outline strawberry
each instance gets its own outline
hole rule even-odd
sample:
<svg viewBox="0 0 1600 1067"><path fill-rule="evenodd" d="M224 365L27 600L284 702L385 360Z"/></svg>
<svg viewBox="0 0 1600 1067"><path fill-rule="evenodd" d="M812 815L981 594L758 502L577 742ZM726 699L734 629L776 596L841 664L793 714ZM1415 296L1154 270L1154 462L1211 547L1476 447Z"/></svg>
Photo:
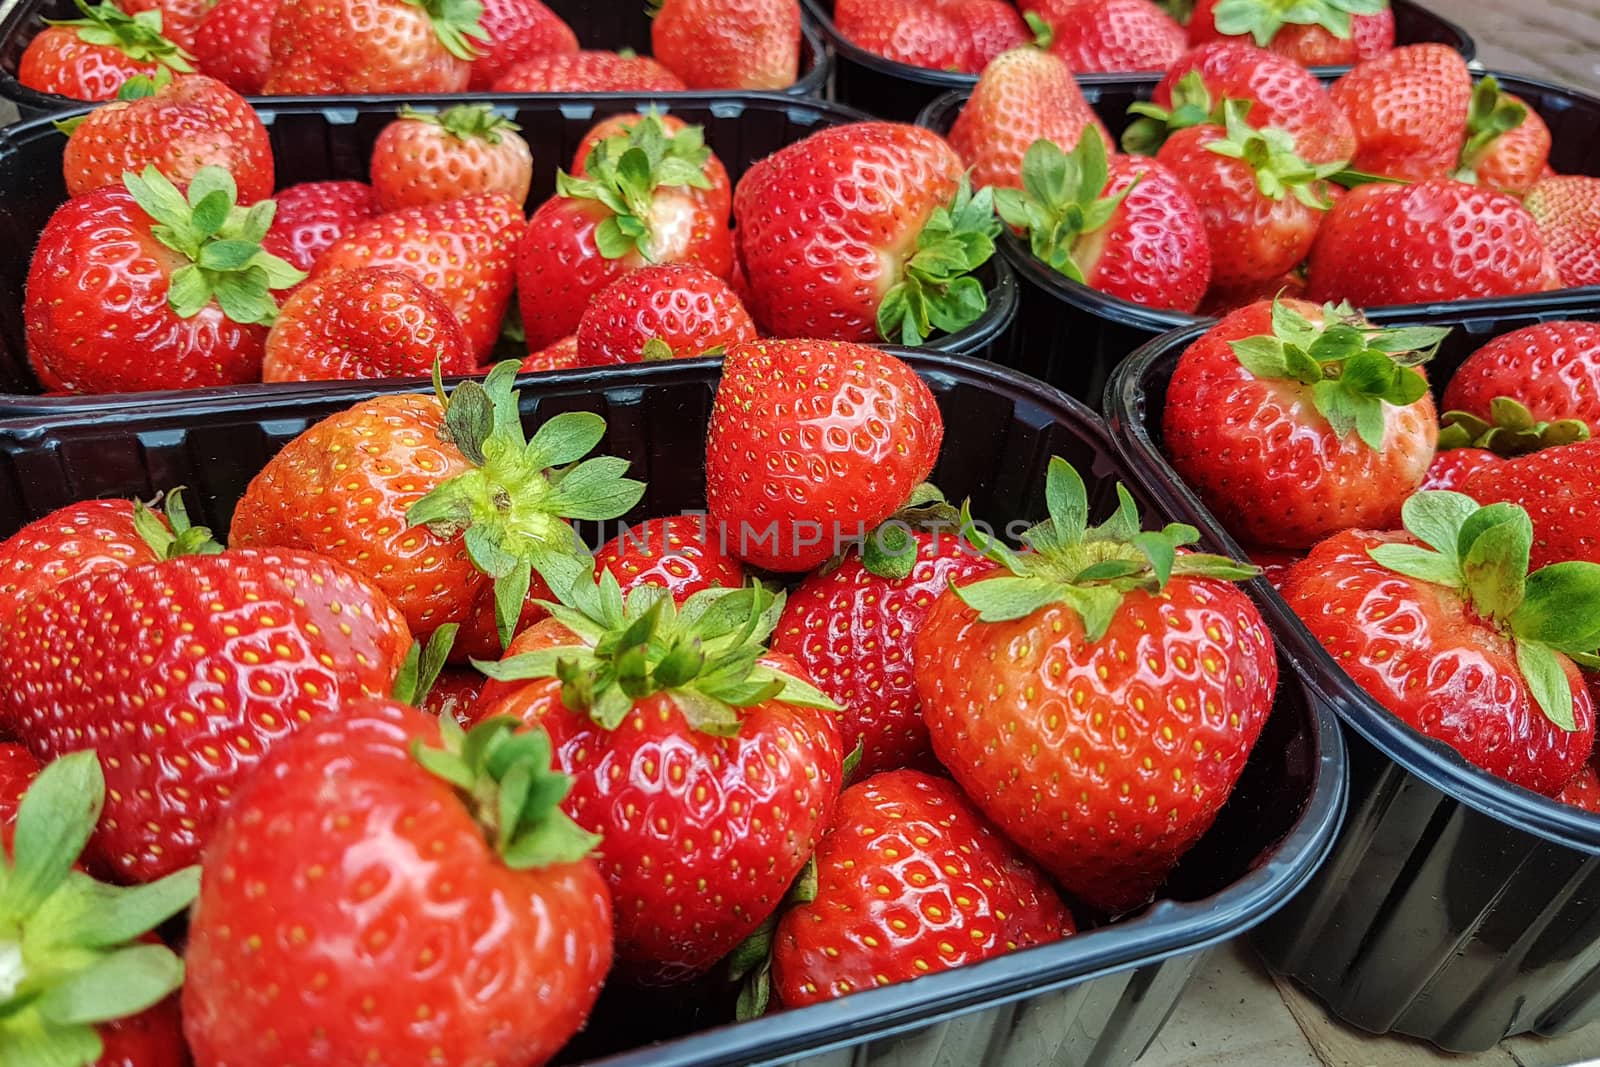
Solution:
<svg viewBox="0 0 1600 1067"><path fill-rule="evenodd" d="M888 60L921 68L948 71L966 71L973 63L968 41L959 24L945 14L940 5L922 0L838 0L833 7L833 23L841 37L862 50Z"/></svg>
<svg viewBox="0 0 1600 1067"><path fill-rule="evenodd" d="M1551 134L1542 117L1514 95L1501 92L1494 76L1485 76L1474 87L1467 117L1466 138L1454 177L1520 196L1527 193L1539 180L1546 166L1551 145Z"/></svg>
<svg viewBox="0 0 1600 1067"><path fill-rule="evenodd" d="M1359 186L1341 198L1327 214L1309 257L1309 297L1314 300L1347 300L1361 307L1528 293L1548 289L1550 264L1535 223L1514 197L1444 178L1404 185L1377 183Z"/></svg>
<svg viewBox="0 0 1600 1067"><path fill-rule="evenodd" d="M904 767L935 767L914 685L915 658L912 644L935 600L952 583L993 568L988 560L972 551L953 529L909 530L903 525L891 536L892 522L866 540L863 551L846 553L836 566L809 574L787 600L773 643L774 650L791 655L824 692L843 708L838 725L847 750L863 745L858 775L865 776Z"/></svg>
<svg viewBox="0 0 1600 1067"><path fill-rule="evenodd" d="M645 93L683 91L687 88L679 78L656 60L640 56L626 56L604 51L579 51L546 54L524 59L508 67L495 78L491 88L498 93L518 92L543 93L614 92Z"/></svg>
<svg viewBox="0 0 1600 1067"><path fill-rule="evenodd" d="M912 769L874 775L843 791L832 823L816 849L817 881L814 899L785 911L774 934L772 982L784 1007L799 1007L973 963L1022 948L1053 942L1076 932L1072 916L1042 873L1017 851L951 782Z"/></svg>
<svg viewBox="0 0 1600 1067"><path fill-rule="evenodd" d="M972 192L955 151L938 135L918 127L886 122L865 122L827 128L783 148L746 174L736 190L735 207L740 229L740 258L752 295L751 314L771 335L865 342L881 339L909 345L920 345L937 329L950 334L976 322L988 305L983 285L970 274L992 256L999 223L994 219L991 191Z"/></svg>
<svg viewBox="0 0 1600 1067"><path fill-rule="evenodd" d="M1461 491L1482 504L1506 502L1527 510L1532 520L1534 535L1531 558L1533 568L1574 560L1600 564L1600 516L1595 515L1595 502L1600 499L1600 440L1587 440L1544 450L1489 466L1470 475Z"/></svg>
<svg viewBox="0 0 1600 1067"><path fill-rule="evenodd" d="M1502 462L1502 458L1490 450L1471 447L1456 447L1439 450L1418 490L1447 490L1460 492L1473 473L1483 468Z"/></svg>
<svg viewBox="0 0 1600 1067"><path fill-rule="evenodd" d="M1600 775L1593 763L1587 763L1563 788L1556 798L1558 802L1580 808L1591 813L1600 815Z"/></svg>
<svg viewBox="0 0 1600 1067"><path fill-rule="evenodd" d="M592 296L611 282L645 263L689 263L724 279L730 272L733 253L726 218L702 192L713 188L706 172L710 155L696 127L673 133L649 114L640 118L626 133L604 139L586 158L583 178L557 172L557 194L534 212L517 253L516 275L522 319L530 348L541 348L576 330Z"/></svg>
<svg viewBox="0 0 1600 1067"><path fill-rule="evenodd" d="M705 514L685 514L653 519L627 528L596 552L596 573L609 570L625 595L643 584L663 588L680 604L703 589L740 587L744 582L744 567L728 550L723 530L713 531Z"/></svg>
<svg viewBox="0 0 1600 1067"><path fill-rule="evenodd" d="M1022 190L1001 189L994 200L1002 218L1027 236L1032 254L1046 265L1074 281L1122 299L1149 306L1193 312L1210 286L1211 250L1199 211L1180 179L1159 162L1117 155L1107 158L1105 144L1099 138L1085 136L1069 154L1047 140L1034 143L1023 160Z"/></svg>
<svg viewBox="0 0 1600 1067"><path fill-rule="evenodd" d="M559 471L589 453L604 434L604 421L590 413L568 412L545 421L530 443L525 441L512 382L519 364L507 360L483 382L461 382L446 404L427 394L391 394L361 402L314 425L283 448L250 483L232 515L231 541L234 545L277 546L321 553L365 575L391 596L419 640L450 623L465 625L454 649L459 656L496 653L530 613L529 590L536 598L593 570L567 519L609 520L627 511L642 496L643 484L620 477L626 463L602 457Z"/></svg>
<svg viewBox="0 0 1600 1067"><path fill-rule="evenodd" d="M1247 552L1250 562L1261 568L1263 577L1276 589L1280 589L1287 576L1303 557L1303 554L1276 549L1253 547Z"/></svg>
<svg viewBox="0 0 1600 1067"><path fill-rule="evenodd" d="M486 690L473 714L478 723L506 715L548 730L558 768L574 778L563 807L579 825L601 836L595 857L613 892L618 975L634 983L670 985L703 973L755 930L776 908L830 819L840 788L842 752L829 701L806 681L791 659L766 652L764 643L782 603L761 587L703 590L678 608L664 590L643 585L625 598L608 570L597 585L579 582L570 589L571 606L551 603L552 617L521 633L500 663L480 665L494 680L520 683L498 698Z"/></svg>
<svg viewBox="0 0 1600 1067"><path fill-rule="evenodd" d="M74 0L84 18L50 23L33 38L18 61L16 77L19 84L39 92L56 94L80 100L101 101L114 99L123 83L137 75L153 76L162 68L180 72L192 72L191 57L161 33L163 17L158 9L129 15L109 0L90 6L86 0Z"/></svg>
<svg viewBox="0 0 1600 1067"><path fill-rule="evenodd" d="M1350 165L1359 170L1413 181L1448 176L1458 164L1468 137L1465 122L1474 94L1470 73L1461 54L1443 44L1422 44L1398 48L1378 58L1363 63L1334 83L1330 91L1335 104L1348 116L1360 143Z"/></svg>
<svg viewBox="0 0 1600 1067"><path fill-rule="evenodd" d="M514 253L524 228L520 204L501 194L488 194L394 211L355 225L317 259L313 278L339 271L381 266L405 272L442 297L457 318L476 362L482 362L492 351L515 286Z"/></svg>
<svg viewBox="0 0 1600 1067"><path fill-rule="evenodd" d="M541 0L485 0L480 23L486 38L475 46L476 56L472 59L469 86L472 91L488 91L504 72L524 60L555 53L572 53L578 51L578 41L572 29Z"/></svg>
<svg viewBox="0 0 1600 1067"><path fill-rule="evenodd" d="M556 340L546 347L530 353L521 361L521 372L549 371L573 368L580 365L579 361L576 334Z"/></svg>
<svg viewBox="0 0 1600 1067"><path fill-rule="evenodd" d="M370 186L358 181L320 181L291 185L276 195L277 209L272 225L262 243L267 251L282 258L301 270L310 271L325 251L356 226L378 214L376 196Z"/></svg>
<svg viewBox="0 0 1600 1067"><path fill-rule="evenodd" d="M733 541L733 554L761 568L791 573L811 570L835 554L845 541L860 540L907 502L935 465L943 435L942 417L927 386L904 362L886 352L845 342L793 340L749 342L728 350L712 409L706 452L706 496L709 513Z"/></svg>
<svg viewBox="0 0 1600 1067"><path fill-rule="evenodd" d="M1567 653L1592 653L1600 639L1600 607L1593 594L1600 567L1584 563L1529 571L1529 548L1535 536L1526 511L1504 503L1482 508L1471 498L1454 492L1422 492L1405 502L1405 533L1343 532L1318 545L1287 580L1282 594L1315 637L1359 686L1404 723L1451 746L1470 762L1522 787L1553 797L1582 768L1594 744L1594 710L1581 675Z"/></svg>
<svg viewBox="0 0 1600 1067"><path fill-rule="evenodd" d="M426 376L436 364L443 375L471 374L478 364L452 311L442 298L406 273L385 267L325 273L301 286L285 304L267 337L262 379L267 382L337 380Z"/></svg>
<svg viewBox="0 0 1600 1067"><path fill-rule="evenodd" d="M915 640L916 686L935 753L979 809L1072 894L1096 909L1115 914L1146 903L1172 866L1206 832L1237 781L1271 708L1278 677L1273 641L1250 599L1227 580L1257 573L1220 557L1178 551L1198 537L1194 529L1173 523L1159 533L1141 533L1132 498L1119 486L1120 509L1106 524L1089 529L1085 483L1063 459L1050 461L1046 493L1051 519L1023 535L1030 552L1015 554L993 538L978 538L1002 571L957 585L938 598Z"/></svg>
<svg viewBox="0 0 1600 1067"><path fill-rule="evenodd" d="M233 177L216 166L199 170L183 195L151 165L140 175L126 174L121 187L106 187L73 199L55 211L42 233L28 273L24 311L29 361L46 389L101 393L246 383L258 380L267 328L277 310L273 293L303 279L300 271L259 247L273 215L271 200L239 208Z"/></svg>
<svg viewBox="0 0 1600 1067"><path fill-rule="evenodd" d="M1049 26L1049 50L1063 59L1077 73L1162 71L1182 55L1187 45L1186 30L1151 0L1021 0L1021 8L1040 17Z"/></svg>
<svg viewBox="0 0 1600 1067"><path fill-rule="evenodd" d="M1067 65L1059 58L1036 48L1021 48L1003 54L984 69L970 97L957 116L948 140L971 170L973 182L980 188L992 186L1020 188L1023 159L1029 146L1039 139L1049 140L1069 152L1086 129L1097 130L1108 145L1111 138L1087 101Z"/></svg>
<svg viewBox="0 0 1600 1067"><path fill-rule="evenodd" d="M779 90L792 85L798 79L801 41L801 12L799 0L660 0L652 5L651 39L654 57L680 78L690 90Z"/></svg>
<svg viewBox="0 0 1600 1067"><path fill-rule="evenodd" d="M1600 433L1600 323L1555 321L1527 327L1501 335L1468 356L1448 383L1442 398L1445 410L1468 413L1491 425L1497 422L1491 407L1498 398L1509 398L1521 404L1530 422L1582 421L1591 433Z"/></svg>
<svg viewBox="0 0 1600 1067"><path fill-rule="evenodd" d="M273 189L273 156L266 129L252 107L240 95L220 82L201 75L184 75L163 84L145 83L153 95L107 103L83 116L72 129L63 152L63 171L68 194L77 197L101 188L121 186L123 174L153 166L179 186L186 186L204 166L217 166L231 173L236 184L239 204L246 206L270 197Z"/></svg>
<svg viewBox="0 0 1600 1067"><path fill-rule="evenodd" d="M704 146L704 131L702 127L692 126L680 118L651 107L646 112L614 115L597 123L585 134L573 156L570 174L575 178L589 178L587 163L592 153L605 141L618 136L627 137L647 118L660 126L661 133L670 140L669 153L682 158L703 159L700 169L708 187L691 186L687 188L704 202L715 218L728 218L732 210L732 188L728 173L722 161L713 153L700 151Z"/></svg>
<svg viewBox="0 0 1600 1067"><path fill-rule="evenodd" d="M277 0L218 0L214 7L204 14L195 31L194 50L198 69L240 93L251 95L260 95L271 69L270 39L272 23L276 12Z"/></svg>
<svg viewBox="0 0 1600 1067"><path fill-rule="evenodd" d="M700 267L680 265L645 266L622 276L598 292L591 300L580 321L577 334L579 365L591 366L722 354L729 347L758 337L749 315L726 282Z"/></svg>
<svg viewBox="0 0 1600 1067"><path fill-rule="evenodd" d="M1389 529L1398 523L1402 502L1421 485L1431 463L1440 427L1421 364L1431 357L1447 331L1435 328L1375 329L1347 308L1321 307L1301 301L1261 301L1231 314L1185 350L1174 373L1163 414L1163 440L1172 464L1231 533L1257 545L1304 550L1333 532L1354 527Z"/></svg>
<svg viewBox="0 0 1600 1067"><path fill-rule="evenodd" d="M128 14L135 15L142 11L159 11L162 17L161 32L170 40L193 57L195 50L197 29L203 18L211 9L214 0L120 0L121 5Z"/></svg>
<svg viewBox="0 0 1600 1067"><path fill-rule="evenodd" d="M489 105L458 105L437 113L424 113L403 105L399 117L380 132L372 152L370 169L372 186L382 211L436 204L482 194L499 193L519 205L526 200L532 179L532 153L515 123L495 113Z"/></svg>
<svg viewBox="0 0 1600 1067"><path fill-rule="evenodd" d="M70 1067L171 1067L188 1062L174 992L184 980L184 963L148 930L183 911L196 894L200 870L189 866L152 885L124 888L98 883L73 866L73 860L94 831L106 798L106 780L92 750L63 757L41 769L22 749L1 746L0 835L0 870L12 891L6 907L13 986L6 993L7 1021L0 1033L0 1052L9 1062L62 1064Z"/></svg>
<svg viewBox="0 0 1600 1067"><path fill-rule="evenodd" d="M1524 206L1536 221L1542 238L1555 263L1562 285L1568 287L1600 285L1600 179L1583 176L1553 176L1540 178L1524 199Z"/></svg>
<svg viewBox="0 0 1600 1067"><path fill-rule="evenodd" d="M1196 45L1227 37L1249 37L1258 45L1306 66L1346 66L1379 56L1395 48L1395 17L1387 0L1314 0L1288 5L1271 0L1196 0L1188 25L1189 41Z"/></svg>
<svg viewBox="0 0 1600 1067"><path fill-rule="evenodd" d="M964 73L979 74L999 55L1035 41L1036 32L1007 0L942 0L940 11L954 24L957 34L966 44L966 61L962 69Z"/></svg>
<svg viewBox="0 0 1600 1067"><path fill-rule="evenodd" d="M550 741L538 731L516 732L508 721L488 722L468 736L448 717L437 721L389 700L351 701L342 717L312 726L263 768L233 806L206 854L201 890L189 928L183 1006L186 1035L199 1063L260 1067L366 1063L543 1064L583 1025L612 957L611 906L594 862L586 855L594 839L573 827L556 805L569 783L549 769Z"/></svg>
<svg viewBox="0 0 1600 1067"><path fill-rule="evenodd" d="M486 39L478 20L483 6L472 0L279 0L273 19L270 44L271 66L263 91L270 94L437 93L461 92L468 88L475 41Z"/></svg>
<svg viewBox="0 0 1600 1067"><path fill-rule="evenodd" d="M464 725L485 683L485 677L471 668L447 668L441 671L427 690L421 710L435 718L447 717Z"/></svg>
<svg viewBox="0 0 1600 1067"><path fill-rule="evenodd" d="M1212 285L1196 313L1206 317L1221 318L1250 304L1275 298L1304 299L1307 281L1298 269L1276 277L1239 286ZM1327 191L1335 198L1340 187L1331 185Z"/></svg>

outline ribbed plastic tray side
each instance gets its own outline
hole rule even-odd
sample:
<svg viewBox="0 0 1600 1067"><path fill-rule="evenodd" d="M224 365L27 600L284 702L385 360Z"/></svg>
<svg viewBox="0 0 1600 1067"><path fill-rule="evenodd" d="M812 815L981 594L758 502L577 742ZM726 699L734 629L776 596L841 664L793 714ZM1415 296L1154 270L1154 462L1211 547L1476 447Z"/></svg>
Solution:
<svg viewBox="0 0 1600 1067"><path fill-rule="evenodd" d="M1345 1020L1374 1032L1398 1031L1458 1052L1485 1051L1510 1034L1566 1032L1600 1018L1600 818L1507 784L1470 765L1449 747L1411 731L1357 688L1303 627L1283 600L1272 593L1264 604L1279 642L1319 700L1337 711L1352 731L1352 813L1332 856L1307 890L1252 938L1274 968L1303 982ZM1152 341L1120 367L1105 398L1115 442L1147 490L1179 518L1215 528L1215 520L1161 453L1161 414L1177 357L1201 331L1197 327ZM1504 302L1464 321L1452 313L1384 312L1376 317L1392 323L1457 325L1428 370L1437 394L1466 356L1495 336L1542 321L1576 317L1600 320L1600 309L1571 313Z"/></svg>
<svg viewBox="0 0 1600 1067"><path fill-rule="evenodd" d="M872 1041L859 1064L908 1064L944 1049L963 1066L1047 1062L1065 1067L1125 1067L1147 1046L1172 1009L1200 951L1262 922L1303 884L1327 852L1343 814L1346 784L1342 738L1330 713L1312 708L1284 660L1279 702L1234 793L1212 830L1168 878L1163 900L1124 922L973 966L746 1023L690 1032L726 1015L725 996L710 1009L687 992L655 1011L616 991L608 992L568 1059L640 1067L708 1067L796 1061L826 1067L834 1051ZM352 385L335 394L191 399L181 404L131 404L91 421L46 416L0 426L0 535L53 508L84 497L135 494L186 484L192 510L223 531L238 496L267 459L307 425L365 396L396 390L393 385ZM1041 515L1044 471L1051 455L1062 455L1084 472L1100 515L1114 507L1113 480L1132 481L1096 417L1058 392L1003 369L959 357L901 351L933 389L946 423L945 447L934 478L954 499L970 498L974 513L998 522ZM703 506L703 437L720 368L716 360L693 360L596 372L558 372L522 382L524 417L533 422L567 410L594 410L609 421L601 451L628 457L650 487L634 518Z"/></svg>

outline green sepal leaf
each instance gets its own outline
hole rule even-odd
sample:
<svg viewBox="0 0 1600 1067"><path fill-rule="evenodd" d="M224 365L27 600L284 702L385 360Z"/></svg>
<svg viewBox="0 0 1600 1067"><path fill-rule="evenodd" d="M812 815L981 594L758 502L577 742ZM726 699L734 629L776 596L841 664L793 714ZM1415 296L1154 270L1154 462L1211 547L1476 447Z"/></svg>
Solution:
<svg viewBox="0 0 1600 1067"><path fill-rule="evenodd" d="M98 822L104 799L104 778L95 752L82 751L57 759L41 770L19 804L14 833L11 862L0 899L0 919L16 924L36 912L49 896L61 888Z"/></svg>
<svg viewBox="0 0 1600 1067"><path fill-rule="evenodd" d="M102 956L64 981L51 987L32 1006L44 1020L57 1026L71 1026L105 1022L137 1014L158 1003L182 984L184 970L182 961L165 945L137 944Z"/></svg>
<svg viewBox="0 0 1600 1067"><path fill-rule="evenodd" d="M1467 120L1467 138L1460 153L1455 176L1459 181L1477 182L1477 169L1488 157L1501 136L1518 128L1526 121L1528 110L1526 105L1502 92L1495 77L1489 74L1478 81L1471 96Z"/></svg>
<svg viewBox="0 0 1600 1067"><path fill-rule="evenodd" d="M1549 720L1563 730L1572 731L1576 729L1575 715L1571 685L1559 655L1547 646L1535 641L1518 639L1515 644L1517 664L1539 708Z"/></svg>
<svg viewBox="0 0 1600 1067"><path fill-rule="evenodd" d="M1224 124L1221 102L1214 102L1200 72L1193 69L1184 75L1172 90L1171 108L1163 108L1151 102L1137 102L1129 106L1128 113L1139 117L1127 127L1121 139L1121 146L1127 154L1154 156L1172 132L1204 124Z"/></svg>
<svg viewBox="0 0 1600 1067"><path fill-rule="evenodd" d="M1078 239L1108 225L1137 180L1110 197L1104 195L1110 177L1105 143L1096 131L1087 128L1070 154L1052 142L1041 138L1029 146L1022 165L1022 189L996 189L993 202L1003 221L1028 235L1032 255L1053 269L1082 284L1083 272L1073 256Z"/></svg>
<svg viewBox="0 0 1600 1067"><path fill-rule="evenodd" d="M1508 618L1512 631L1519 639L1533 641L1570 654L1594 653L1600 646L1600 565L1584 561L1568 561L1545 566L1527 576L1521 603Z"/></svg>
<svg viewBox="0 0 1600 1067"><path fill-rule="evenodd" d="M1259 48L1267 48L1285 24L1319 26L1340 40L1349 40L1353 35L1352 15L1377 15L1387 8L1387 0L1296 0L1286 3L1281 0L1221 0L1212 11L1217 32L1227 36L1249 36Z"/></svg>

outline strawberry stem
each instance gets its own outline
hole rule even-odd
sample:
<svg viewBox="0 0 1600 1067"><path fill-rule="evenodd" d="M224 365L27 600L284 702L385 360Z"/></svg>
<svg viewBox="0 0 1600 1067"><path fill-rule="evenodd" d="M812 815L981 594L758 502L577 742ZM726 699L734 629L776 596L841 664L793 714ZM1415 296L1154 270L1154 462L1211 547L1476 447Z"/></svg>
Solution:
<svg viewBox="0 0 1600 1067"><path fill-rule="evenodd" d="M1477 183L1477 169L1491 153L1500 137L1520 127L1526 120L1528 112L1527 106L1501 91L1497 79L1491 75L1483 78L1475 85L1469 108L1467 123L1468 138L1461 151L1455 176L1458 180Z"/></svg>
<svg viewBox="0 0 1600 1067"><path fill-rule="evenodd" d="M518 131L521 127L510 119L495 112L492 105L457 105L440 112L427 112L414 109L409 105L403 105L399 112L399 118L436 125L460 141L479 139L491 145L501 144L503 131Z"/></svg>
<svg viewBox="0 0 1600 1067"><path fill-rule="evenodd" d="M225 549L215 540L209 527L191 525L182 497L183 487L176 487L166 493L163 512L165 521L141 501L133 501L133 523L135 531L159 558L167 560L194 555L216 555Z"/></svg>

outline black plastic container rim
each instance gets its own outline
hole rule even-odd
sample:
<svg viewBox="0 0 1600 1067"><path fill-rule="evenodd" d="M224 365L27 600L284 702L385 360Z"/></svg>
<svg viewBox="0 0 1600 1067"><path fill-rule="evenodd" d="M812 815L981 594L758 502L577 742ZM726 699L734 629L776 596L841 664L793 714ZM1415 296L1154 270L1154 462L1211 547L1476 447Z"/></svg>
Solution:
<svg viewBox="0 0 1600 1067"><path fill-rule="evenodd" d="M811 68L802 72L793 85L769 94L740 93L735 95L772 95L822 99L832 73L834 56L827 43L827 36L803 8L801 26L805 49L801 54L811 56ZM85 102L57 94L43 92L21 85L14 72L0 67L0 96L13 102L20 110L24 119L47 115L60 118L63 111L81 109ZM282 101L314 101L329 106L377 101L417 99L412 96L392 94L337 94L310 96L246 96L247 101L258 108ZM567 98L578 97L639 97L638 93L590 93L512 94L484 92L466 92L444 95L452 103L472 103L524 95ZM0 40L6 39L18 31L23 21L32 16L37 6L37 0L10 0L10 7L0 19ZM688 92L664 94L670 99L726 97L728 92Z"/></svg>
<svg viewBox="0 0 1600 1067"><path fill-rule="evenodd" d="M1334 709L1342 721L1396 764L1439 791L1477 811L1546 840L1592 855L1600 855L1600 817L1509 783L1470 763L1450 746L1409 727L1360 689L1307 629L1290 606L1268 584L1258 599L1282 648L1316 701ZM1123 460L1144 474L1145 487L1167 509L1199 519L1221 541L1223 551L1243 559L1242 549L1156 447L1146 419L1161 417L1159 412L1146 412L1144 382L1154 364L1183 351L1209 327L1202 325L1169 332L1142 345L1116 369L1106 387L1104 404L1111 429L1109 434ZM1444 306L1429 316L1407 307L1408 315L1387 317L1387 321L1441 326L1456 318L1454 307ZM1528 306L1501 301L1497 309L1504 314L1529 314ZM1478 301L1487 317L1493 317L1493 302Z"/></svg>
<svg viewBox="0 0 1600 1067"><path fill-rule="evenodd" d="M1332 849L1347 806L1349 788L1345 742L1334 715L1318 700L1307 700L1318 748L1314 784L1298 819L1265 859L1231 886L1197 901L1159 901L1132 919L980 963L835 1000L701 1032L594 1061L597 1067L739 1067L833 1050L919 1028L958 1015L1203 950L1238 936L1266 920L1307 884ZM1088 433L1108 457L1120 455L1099 417L1062 392L1018 372L958 355L886 346L924 377L980 384L1020 405L1044 411ZM705 380L721 366L716 358L699 358L615 368L563 370L521 377L518 387L536 390L541 384L568 385L602 381L607 389L638 389ZM130 425L172 418L171 406L139 402L106 412L100 423ZM42 437L72 421L57 414L0 425L0 435L21 442ZM303 391L285 390L250 398L248 405L263 421L308 399ZM343 384L337 395L351 403L386 393L414 391L401 381ZM198 415L245 405L240 397L196 397L191 392L187 413ZM1250 585L1259 605L1265 583L1258 578ZM1303 685L1298 677L1284 676L1279 685ZM314 398L326 402L333 394L325 391Z"/></svg>

